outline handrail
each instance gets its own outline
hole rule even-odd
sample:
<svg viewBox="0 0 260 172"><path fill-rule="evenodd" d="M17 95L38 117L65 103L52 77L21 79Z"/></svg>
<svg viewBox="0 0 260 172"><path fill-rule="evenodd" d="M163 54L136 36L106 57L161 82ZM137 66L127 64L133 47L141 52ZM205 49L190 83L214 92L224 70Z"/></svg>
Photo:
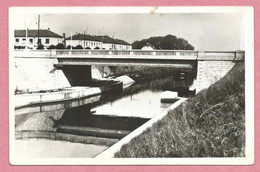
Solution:
<svg viewBox="0 0 260 172"><path fill-rule="evenodd" d="M84 56L94 57L99 55L104 56L110 57L111 56L123 56L136 57L134 56L141 57L145 57L149 56L154 57L159 56L157 57L163 56L168 57L172 56L173 57L196 57L197 61L199 59L214 59L218 57L227 56L228 56L229 60L233 56L240 59L244 58L244 51L236 50L238 51L208 51L186 50L102 50L80 49L75 49L71 50L67 49L62 49L40 50L30 50L32 49L23 50L17 49L19 50L15 50L15 56L20 57L46 57L55 58L64 56L71 55L71 57L83 55Z"/></svg>

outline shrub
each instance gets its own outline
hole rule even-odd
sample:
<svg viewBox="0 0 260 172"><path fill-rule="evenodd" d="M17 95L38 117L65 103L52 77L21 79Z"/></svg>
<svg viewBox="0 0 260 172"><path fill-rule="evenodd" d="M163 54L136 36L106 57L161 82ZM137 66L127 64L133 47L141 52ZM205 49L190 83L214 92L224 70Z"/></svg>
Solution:
<svg viewBox="0 0 260 172"><path fill-rule="evenodd" d="M65 48L64 44L60 43L56 45L56 49L65 49Z"/></svg>
<svg viewBox="0 0 260 172"><path fill-rule="evenodd" d="M50 45L48 49L56 49L56 46L52 45L51 46Z"/></svg>
<svg viewBox="0 0 260 172"><path fill-rule="evenodd" d="M66 48L67 49L71 49L71 44L70 46L69 44ZM73 50L75 48L73 47L72 47Z"/></svg>
<svg viewBox="0 0 260 172"><path fill-rule="evenodd" d="M38 49L44 49L44 46L41 44L39 44L37 48Z"/></svg>
<svg viewBox="0 0 260 172"><path fill-rule="evenodd" d="M78 45L73 49L82 49L84 48L80 45Z"/></svg>

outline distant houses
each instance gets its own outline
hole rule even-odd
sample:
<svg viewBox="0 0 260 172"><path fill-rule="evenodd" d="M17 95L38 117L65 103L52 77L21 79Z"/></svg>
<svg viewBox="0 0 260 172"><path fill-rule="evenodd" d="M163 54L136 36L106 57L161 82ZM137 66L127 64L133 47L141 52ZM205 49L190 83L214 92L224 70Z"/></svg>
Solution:
<svg viewBox="0 0 260 172"><path fill-rule="evenodd" d="M104 50L131 50L132 48L131 44L123 40L117 39L112 38L106 35L100 36L86 34L82 34L78 33L70 37L63 38L63 37L49 30L50 29L44 30L40 29L38 33L38 30L27 30L27 36L26 34L26 30L15 30L14 36L15 38L15 43L14 48L17 49L21 49L25 48L26 44L26 37L27 39L27 48L34 49L38 48L38 36L39 38L39 42L45 49L48 48L52 48L56 46L58 44L64 44L64 48L69 48L71 47L75 49L89 49L93 50L97 49Z"/></svg>
<svg viewBox="0 0 260 172"><path fill-rule="evenodd" d="M94 49L113 50L131 50L132 48L131 44L130 44L125 41L119 39L115 39L110 37L106 35L102 36L93 36L85 34L81 34L79 33L72 36L73 37L68 37L65 39L66 43L66 46L70 46L75 47L79 45L83 48L86 49Z"/></svg>
<svg viewBox="0 0 260 172"><path fill-rule="evenodd" d="M84 34L78 34L80 33L76 34L71 37L69 37L65 38L66 45L67 47L70 46L75 47L80 46L84 49L102 49L102 45L103 43L98 39L90 35Z"/></svg>
<svg viewBox="0 0 260 172"><path fill-rule="evenodd" d="M28 44L27 45L28 48L33 49L38 47L38 37L39 39L39 44L43 45L44 47L48 48L52 45L56 45L63 42L63 38L62 36L51 31L49 30L51 29L43 29L45 30L39 29L41 30L27 30L27 33L26 30L15 30L14 35L14 48L17 49L21 49L25 48L26 44ZM26 40L27 38L27 43Z"/></svg>
<svg viewBox="0 0 260 172"><path fill-rule="evenodd" d="M132 48L131 44L130 44L125 41L119 39L115 39L105 35L103 36L94 36L98 39L103 42L103 45L102 49L109 50L131 50Z"/></svg>

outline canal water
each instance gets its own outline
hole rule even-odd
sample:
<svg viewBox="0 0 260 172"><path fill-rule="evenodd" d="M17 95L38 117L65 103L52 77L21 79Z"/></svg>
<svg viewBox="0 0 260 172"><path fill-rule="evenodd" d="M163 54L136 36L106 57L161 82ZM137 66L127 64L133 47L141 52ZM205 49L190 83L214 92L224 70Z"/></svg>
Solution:
<svg viewBox="0 0 260 172"><path fill-rule="evenodd" d="M93 97L60 103L46 104L16 109L15 114L15 127L16 149L19 155L33 157L93 157L100 153L140 126L172 104L173 103L161 103L160 96L163 91L176 91L180 97L191 97L195 93L188 90L194 79L188 74L180 76L173 76L146 82L136 83L126 87L122 90L107 93Z"/></svg>

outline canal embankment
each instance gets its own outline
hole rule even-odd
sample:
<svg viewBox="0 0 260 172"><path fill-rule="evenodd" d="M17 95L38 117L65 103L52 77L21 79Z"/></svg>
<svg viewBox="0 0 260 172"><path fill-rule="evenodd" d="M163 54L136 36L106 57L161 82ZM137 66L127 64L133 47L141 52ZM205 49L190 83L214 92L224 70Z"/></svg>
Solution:
<svg viewBox="0 0 260 172"><path fill-rule="evenodd" d="M169 111L164 117L156 122L150 127L139 133L133 138L127 139L124 145L120 145L121 149L112 156L119 158L172 157L241 157L245 156L245 72L245 68L243 62L237 64L222 78L207 89L201 91L194 97L189 99L173 110ZM111 152L114 152L115 149L105 156L111 156ZM101 157L102 155L96 157Z"/></svg>
<svg viewBox="0 0 260 172"><path fill-rule="evenodd" d="M20 108L15 110L15 136L18 142L20 139L30 143L30 140L39 139L39 143L43 140L48 140L63 145L63 141L69 142L74 144L78 143L79 144L83 143L87 145L89 144L100 145L109 147L114 144L133 131L170 106L170 103L162 103L160 98L165 97L161 95L165 90L169 90L179 93L180 87L185 89L189 87L189 83L184 80L179 80L172 76L149 81L135 83L128 87L124 88L122 92L114 92L110 95L105 95L103 94L81 100L79 99L61 102L45 103ZM122 82L125 83L132 82L128 77L123 77ZM38 143L33 141L32 147L37 148ZM182 95L180 91L180 96L189 97L189 95ZM96 152L98 155L101 151L97 149ZM36 151L30 149L30 151L34 152Z"/></svg>

